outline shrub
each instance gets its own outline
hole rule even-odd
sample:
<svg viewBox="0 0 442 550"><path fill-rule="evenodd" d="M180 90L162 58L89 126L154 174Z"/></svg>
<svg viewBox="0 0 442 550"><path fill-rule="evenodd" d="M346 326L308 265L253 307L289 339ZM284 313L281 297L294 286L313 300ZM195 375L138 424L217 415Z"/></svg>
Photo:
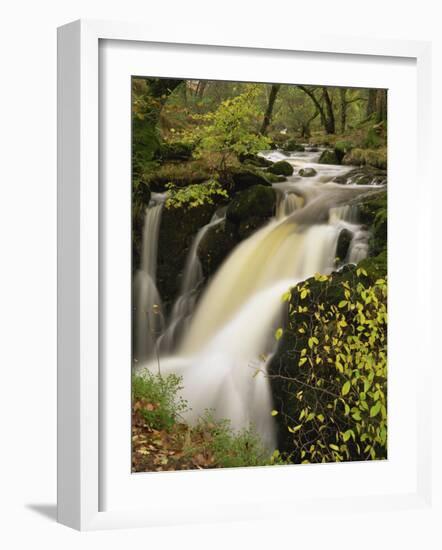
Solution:
<svg viewBox="0 0 442 550"><path fill-rule="evenodd" d="M295 462L309 463L351 460L384 459L387 455L387 313L386 307L387 287L386 279L379 279L372 283L368 282L367 273L360 266L356 271L356 282L351 286L348 279L340 278L337 286L333 280L333 276L317 275L314 282L306 281L297 285L285 298L290 301L289 320L287 329L296 345L291 344L290 369L273 375L275 379L281 378L284 384L283 393L290 396L280 415L284 420L282 428L289 432ZM283 333L280 328L276 335L280 339Z"/></svg>
<svg viewBox="0 0 442 550"><path fill-rule="evenodd" d="M157 429L170 429L177 421L184 412L188 409L187 402L180 397L179 393L182 388L182 379L174 374L163 376L147 371L142 375L133 377L132 382L132 401L134 412L139 411L143 418L150 428Z"/></svg>
<svg viewBox="0 0 442 550"><path fill-rule="evenodd" d="M228 198L229 196L218 181L213 179L200 184L192 184L182 188L178 187L172 182L166 184L167 191L166 208L180 208L184 206L192 208L206 204L214 204L214 197L223 198Z"/></svg>

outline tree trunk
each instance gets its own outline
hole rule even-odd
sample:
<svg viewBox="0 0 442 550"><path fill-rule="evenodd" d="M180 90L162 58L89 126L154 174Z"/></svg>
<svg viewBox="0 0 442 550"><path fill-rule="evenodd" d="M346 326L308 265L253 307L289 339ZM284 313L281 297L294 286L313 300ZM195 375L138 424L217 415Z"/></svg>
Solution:
<svg viewBox="0 0 442 550"><path fill-rule="evenodd" d="M332 101L326 87L323 87L323 97L325 102L326 110L326 134L335 134L335 120Z"/></svg>
<svg viewBox="0 0 442 550"><path fill-rule="evenodd" d="M341 134L344 134L346 129L347 113L347 88L339 88L340 102L340 128Z"/></svg>
<svg viewBox="0 0 442 550"><path fill-rule="evenodd" d="M370 89L369 88L368 93L366 112L366 116L368 117L372 115L376 110L377 89Z"/></svg>
<svg viewBox="0 0 442 550"><path fill-rule="evenodd" d="M313 90L307 87L302 85L298 85L298 88L305 92L311 99L319 113L321 120L324 129L327 134L335 134L335 124L333 110L332 106L331 101L326 88L323 88L323 98L326 103L326 108L325 110L315 95ZM328 105L327 102L327 97L328 99Z"/></svg>
<svg viewBox="0 0 442 550"><path fill-rule="evenodd" d="M376 122L379 123L387 120L387 90L380 89L377 90L376 105Z"/></svg>
<svg viewBox="0 0 442 550"><path fill-rule="evenodd" d="M274 106L278 92L281 86L280 84L272 84L270 92L269 97L267 108L264 117L260 132L262 135L266 135L269 126L271 121Z"/></svg>

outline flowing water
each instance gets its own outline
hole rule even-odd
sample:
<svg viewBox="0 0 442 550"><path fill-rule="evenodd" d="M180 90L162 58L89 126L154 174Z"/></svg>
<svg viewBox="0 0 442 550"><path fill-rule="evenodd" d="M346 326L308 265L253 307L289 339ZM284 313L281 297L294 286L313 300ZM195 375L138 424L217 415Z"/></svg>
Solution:
<svg viewBox="0 0 442 550"><path fill-rule="evenodd" d="M162 210L165 198L164 194L152 193L152 198L146 210L142 241L140 269L135 273L133 285L133 304L134 308L133 317L133 355L136 362L143 361L151 357L158 337L164 331L164 319L162 314L161 299L157 289L156 282L157 252Z"/></svg>
<svg viewBox="0 0 442 550"><path fill-rule="evenodd" d="M272 398L266 371L268 362L276 348L274 333L281 321L282 307L281 297L291 286L319 272L327 274L337 268L336 255L339 237L344 229L352 236L345 262L358 262L367 255L369 232L358 223L357 207L348 204L357 196L370 190L370 186L342 185L332 182L333 178L349 171L351 167L317 164L320 153L295 153L289 156L274 151L262 154L271 160L286 160L294 166L294 174L286 182L273 184L277 194L277 204L274 218L235 248L203 290L204 278L198 256L198 247L209 229L223 220L223 214L217 213L209 224L200 229L190 250L185 269L182 288L174 306L167 327L160 338L162 374L173 372L183 376L183 395L191 407L187 420L194 422L208 409L213 409L216 417L229 419L236 430L253 424L269 449L275 446L275 430L271 414ZM153 340L148 334L146 307L160 299L156 290L154 270L158 232L161 204L155 202L147 210L145 232L150 231L149 243L143 244L143 259L146 254L146 263L134 280L142 289L137 295L141 300L138 311L141 324L135 327L136 340L145 358ZM313 177L299 177L298 170L313 167L318 173ZM156 368L155 362L137 368ZM158 331L163 321L157 319Z"/></svg>

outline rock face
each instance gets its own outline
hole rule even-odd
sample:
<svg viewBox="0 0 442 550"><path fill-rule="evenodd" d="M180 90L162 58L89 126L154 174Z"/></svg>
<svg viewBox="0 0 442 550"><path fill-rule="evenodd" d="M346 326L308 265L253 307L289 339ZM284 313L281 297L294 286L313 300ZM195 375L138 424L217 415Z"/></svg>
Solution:
<svg viewBox="0 0 442 550"><path fill-rule="evenodd" d="M363 167L356 168L343 175L335 177L333 181L337 183L344 184L371 185L383 185L387 184L387 171L370 166L361 166Z"/></svg>
<svg viewBox="0 0 442 550"><path fill-rule="evenodd" d="M163 208L159 235L157 269L157 286L163 301L166 311L170 308L179 291L186 259L194 238L199 229L209 222L216 208L216 205L205 204L191 208L186 207L178 208Z"/></svg>
<svg viewBox="0 0 442 550"><path fill-rule="evenodd" d="M268 170L270 172L277 175L290 176L293 174L294 170L291 164L286 161L278 161L273 164Z"/></svg>
<svg viewBox="0 0 442 550"><path fill-rule="evenodd" d="M317 175L317 171L313 168L303 168L299 170L298 175L302 177L312 177L316 175Z"/></svg>
<svg viewBox="0 0 442 550"><path fill-rule="evenodd" d="M318 161L318 163L323 164L341 164L341 162L336 152L337 151L326 149L328 150L323 151Z"/></svg>
<svg viewBox="0 0 442 550"><path fill-rule="evenodd" d="M369 252L370 256L374 257L386 252L387 244L387 210L387 192L385 190L361 199L354 203L358 204L360 221L371 228L371 235L369 243Z"/></svg>
<svg viewBox="0 0 442 550"><path fill-rule="evenodd" d="M203 270L204 275L207 279L214 274L224 260L238 243L238 234L236 225L226 219L225 221L210 228L199 245L198 254Z"/></svg>
<svg viewBox="0 0 442 550"><path fill-rule="evenodd" d="M348 251L353 237L353 234L347 229L343 229L340 234L338 240L336 252L337 259L338 257L341 262L344 262L347 256Z"/></svg>

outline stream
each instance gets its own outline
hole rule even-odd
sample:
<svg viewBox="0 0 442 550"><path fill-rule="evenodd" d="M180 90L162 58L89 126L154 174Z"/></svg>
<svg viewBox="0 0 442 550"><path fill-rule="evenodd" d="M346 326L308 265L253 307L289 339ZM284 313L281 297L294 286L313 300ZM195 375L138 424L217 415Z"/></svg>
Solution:
<svg viewBox="0 0 442 550"><path fill-rule="evenodd" d="M266 374L268 364L276 349L275 331L280 325L283 310L281 296L294 285L318 273L329 274L337 268L336 259L339 238L343 230L349 231L351 239L346 258L341 263L356 263L367 256L369 231L359 223L357 206L351 205L353 199L372 190L374 185L338 184L331 180L350 171L354 167L318 164L320 152L298 152L288 155L278 151L268 151L260 154L271 161L286 160L294 167L294 174L285 182L273 184L277 197L275 216L265 225L235 247L206 286L198 254L198 247L210 227L224 222L225 208L217 211L210 222L198 231L188 255L181 289L168 320L161 315L161 300L155 282L156 260L161 214L165 195L153 194L146 216L143 237L141 267L134 277L134 355L137 359L134 370L158 369L158 361L152 351L156 349L160 356L161 374L174 373L183 377L183 395L191 408L186 417L187 422L195 422L209 408L218 419L228 418L234 429L243 429L253 425L268 449L274 449L276 440L270 384ZM303 168L314 168L317 173L312 177L300 177L297 172Z"/></svg>

